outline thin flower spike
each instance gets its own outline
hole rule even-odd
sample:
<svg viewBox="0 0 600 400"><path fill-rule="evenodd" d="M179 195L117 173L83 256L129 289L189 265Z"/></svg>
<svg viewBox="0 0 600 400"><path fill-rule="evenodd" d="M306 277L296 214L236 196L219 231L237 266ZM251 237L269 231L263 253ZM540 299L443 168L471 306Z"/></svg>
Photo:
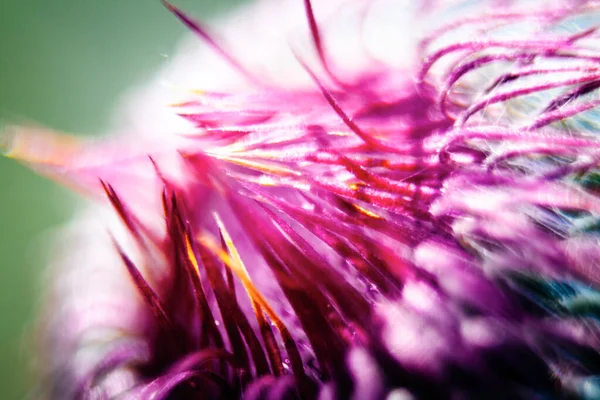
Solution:
<svg viewBox="0 0 600 400"><path fill-rule="evenodd" d="M250 4L213 25L214 37L183 10L163 2L200 42L185 46L158 81L125 102L122 132L98 143L59 137L39 129L15 128L1 140L7 155L94 197L93 205L59 239L40 340L44 362L39 396L54 399L457 399L600 399L600 119L598 94L600 89L600 2L579 0L546 1L265 0Z"/></svg>

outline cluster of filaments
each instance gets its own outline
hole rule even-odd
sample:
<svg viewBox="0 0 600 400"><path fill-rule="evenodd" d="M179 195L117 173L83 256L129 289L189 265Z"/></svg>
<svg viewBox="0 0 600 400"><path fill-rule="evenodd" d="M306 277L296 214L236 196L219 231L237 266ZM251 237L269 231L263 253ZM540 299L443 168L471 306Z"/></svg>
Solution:
<svg viewBox="0 0 600 400"><path fill-rule="evenodd" d="M303 91L281 91L271 88L248 94L205 93L181 106L179 113L202 130L188 138L203 150L182 149L183 171L192 183L183 186L162 176L159 162L155 167L164 184L163 201L166 235L154 240L107 182L104 190L140 246L154 245L163 250L170 273L168 288L153 289L123 251L122 258L155 321L146 331L152 357L138 367L147 383L132 390L139 398L164 398L180 395L232 398L244 392L252 398L314 397L322 383L334 382L337 398L348 398L356 380L347 364L350 348L366 348L383 371L385 388L406 387L414 392L447 396L449 392L429 386L421 371L411 370L396 359L381 337L383 321L375 313L377 304L403 300L403 286L416 281L434 289L442 299L462 310L458 315L487 312L477 304L458 304L435 274L416 263L413 250L426 240L453 243L476 264L518 252L516 241L531 233L542 245L526 247L539 256L521 271L589 280L581 270L569 270L569 261L553 264L561 255L550 254L569 233L575 219L600 212L596 189L576 185L596 171L600 144L595 137L596 90L600 85L600 55L596 27L584 25L579 16L597 12L594 4L530 12L508 12L463 19L435 32L422 42L423 61L416 86L411 82L390 87L395 70L367 72L332 82L318 77L306 66L316 85ZM483 38L439 44L446 35L461 32L487 32ZM554 353L541 355L549 371L570 363ZM525 212L531 220L522 226L505 218ZM170 6L193 30L204 36L201 27ZM535 27L518 37L504 35L521 26ZM318 26L310 24L315 42L321 48ZM473 200L493 202L500 209L491 210ZM589 374L568 364L570 376ZM110 367L131 361L117 356ZM104 364L94 377L99 380L108 367ZM512 239L497 226L510 226ZM560 27L573 27L578 20L577 29L571 33ZM309 21L314 21L308 1Z"/></svg>

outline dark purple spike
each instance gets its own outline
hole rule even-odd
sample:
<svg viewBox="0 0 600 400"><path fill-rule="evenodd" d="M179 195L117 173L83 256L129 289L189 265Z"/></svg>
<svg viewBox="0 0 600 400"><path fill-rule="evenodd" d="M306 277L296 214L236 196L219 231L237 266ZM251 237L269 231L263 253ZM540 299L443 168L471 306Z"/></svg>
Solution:
<svg viewBox="0 0 600 400"><path fill-rule="evenodd" d="M291 243L286 242L283 236L271 239L272 245L281 257L288 254L290 259L288 263L292 268L292 274L296 276L303 275L308 283L318 275L322 285L326 288L345 315L359 323L365 323L370 315L370 306L358 292L343 279L307 241L300 236L291 226L275 213L260 204L262 208L281 230L291 239ZM303 265L303 268L295 268L295 265Z"/></svg>
<svg viewBox="0 0 600 400"><path fill-rule="evenodd" d="M168 331L172 330L173 326L157 294L149 285L127 255L123 251L116 241L113 239L114 244L132 279L139 292L142 296L157 318L164 329Z"/></svg>
<svg viewBox="0 0 600 400"><path fill-rule="evenodd" d="M246 371L250 373L247 355L242 339L242 336L250 352L258 376L269 374L270 372L266 357L261 344L246 316L240 308L237 302L233 299L221 274L214 258L204 246L199 246L193 250L196 250L200 256L199 260L203 265L212 288L223 319L224 324L232 345L234 354L238 355L243 358L241 361L245 363Z"/></svg>
<svg viewBox="0 0 600 400"><path fill-rule="evenodd" d="M199 273L190 263L188 259L184 264L187 268L188 273L191 278L192 284L200 306L200 310L202 318L202 323L206 335L203 336L207 339L200 341L200 346L205 347L211 338L217 347L224 348L224 342L221 333L216 324L214 315L208 300L200 277L198 275Z"/></svg>
<svg viewBox="0 0 600 400"><path fill-rule="evenodd" d="M189 17L176 7L166 0L161 0L165 7L170 11L193 32L203 39L211 47L238 72L253 83L259 86L265 86L265 84L263 83L245 68L230 54L221 47L216 41L200 24Z"/></svg>
<svg viewBox="0 0 600 400"><path fill-rule="evenodd" d="M274 273L285 295L299 320L309 340L321 367L322 379L326 380L335 374L335 364L342 363L344 350L341 340L331 327L324 309L312 297L319 297L312 288L300 287L296 283L288 284L295 281L265 240L260 246L261 253ZM284 340L285 345L295 376L302 378L305 374L302 360L295 343L291 338Z"/></svg>
<svg viewBox="0 0 600 400"><path fill-rule="evenodd" d="M265 316L263 311L259 304L255 303L253 305L255 314L267 353L273 374L278 377L284 373L281 354L271 327ZM231 268L225 267L226 272L227 284L229 288L233 303L238 306L235 290L233 275ZM219 232L222 250L232 256L232 255L228 248L222 231Z"/></svg>
<svg viewBox="0 0 600 400"><path fill-rule="evenodd" d="M280 376L284 373L283 362L279 348L272 329L269 323L265 317L262 309L258 304L255 313L263 341L264 342L274 376Z"/></svg>
<svg viewBox="0 0 600 400"><path fill-rule="evenodd" d="M102 180L100 180L101 185L113 207L117 212L119 216L130 232L135 236L137 240L141 240L140 232L138 230L131 214L120 199L111 185Z"/></svg>
<svg viewBox="0 0 600 400"><path fill-rule="evenodd" d="M319 57L323 65L323 66L327 68L327 63L326 58L324 52L322 40L318 24L314 15L312 4L310 0L304 0L304 5L306 13L307 21L309 25L310 30L313 42L317 51Z"/></svg>
<svg viewBox="0 0 600 400"><path fill-rule="evenodd" d="M304 330L307 334L326 377L335 374L336 369L343 361L344 347L339 336L332 329L326 317L327 313L322 309L327 303L312 284L308 286L304 285L301 280L294 279L290 274L286 265L280 261L280 257L287 257L286 254L272 248L278 241L284 238L280 235L275 235L274 228L264 223L266 219L258 221L254 214L250 212L232 196L227 196L232 208L245 228L256 247L258 248L272 270L301 322ZM257 232L252 226L262 226L261 232ZM292 264L297 261L289 259Z"/></svg>
<svg viewBox="0 0 600 400"><path fill-rule="evenodd" d="M323 84L311 69L297 56L297 59L310 76L315 83L319 88L324 97L331 107L342 120L346 126L368 145L376 149L389 149L373 137L365 132L346 114L330 92Z"/></svg>
<svg viewBox="0 0 600 400"><path fill-rule="evenodd" d="M341 87L346 88L349 86L340 80L333 72L324 48L321 32L317 21L315 17L311 0L303 0L306 13L307 20L311 34L312 40L316 50L320 62L327 76L336 84Z"/></svg>
<svg viewBox="0 0 600 400"><path fill-rule="evenodd" d="M389 272L386 268L381 268L381 262L373 265L372 257L366 257L354 247L357 243L348 235L341 236L329 231L323 227L309 223L304 226L321 240L329 246L348 262L358 272L368 278L368 281L373 283L376 287L384 293L390 296L397 296L401 289L401 283L394 277Z"/></svg>

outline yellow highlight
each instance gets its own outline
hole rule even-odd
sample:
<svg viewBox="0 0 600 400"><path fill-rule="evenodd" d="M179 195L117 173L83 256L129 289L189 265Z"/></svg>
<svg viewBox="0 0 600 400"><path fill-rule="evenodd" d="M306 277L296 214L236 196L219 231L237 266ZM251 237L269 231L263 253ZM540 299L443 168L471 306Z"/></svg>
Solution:
<svg viewBox="0 0 600 400"><path fill-rule="evenodd" d="M349 189L353 191L357 191L365 187L365 184L362 182L357 182L355 183L350 183L348 186Z"/></svg>
<svg viewBox="0 0 600 400"><path fill-rule="evenodd" d="M328 134L333 136L348 137L354 135L354 134L350 132L336 131L330 131L332 132L328 132Z"/></svg>
<svg viewBox="0 0 600 400"><path fill-rule="evenodd" d="M211 154L216 158L222 160L255 170L266 173L268 173L279 176L294 176L298 177L301 176L301 173L292 169L287 168L279 166L272 166L264 164L254 161L241 159L233 157L229 157L224 155L215 154Z"/></svg>
<svg viewBox="0 0 600 400"><path fill-rule="evenodd" d="M353 204L354 208L361 212L362 213L370 217L377 219L379 219L383 218L379 215L356 204Z"/></svg>
<svg viewBox="0 0 600 400"><path fill-rule="evenodd" d="M290 335L283 322L260 292L254 285L240 256L230 236L218 214L214 213L213 215L225 242L229 253L225 252L212 236L206 232L200 235L199 240L201 243L223 261L227 267L231 269L241 282L252 301L254 307L256 312L258 307L262 308L273 323L283 336Z"/></svg>
<svg viewBox="0 0 600 400"><path fill-rule="evenodd" d="M186 232L185 237L185 241L186 251L188 258L192 264L197 275L200 276L199 265L192 248L190 239L188 234Z"/></svg>

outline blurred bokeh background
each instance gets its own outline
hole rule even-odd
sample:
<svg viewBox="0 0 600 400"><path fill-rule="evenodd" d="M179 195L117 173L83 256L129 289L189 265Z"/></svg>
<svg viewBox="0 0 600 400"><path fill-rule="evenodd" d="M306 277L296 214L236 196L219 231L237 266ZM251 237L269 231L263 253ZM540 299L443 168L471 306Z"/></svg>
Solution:
<svg viewBox="0 0 600 400"><path fill-rule="evenodd" d="M2 122L31 121L62 131L92 135L104 132L116 104L126 89L148 80L173 51L178 41L187 31L157 0L0 0L0 136ZM44 242L52 228L65 223L78 199L62 187L36 175L12 160L0 157L0 399L30 399L33 395L31 389L37 382L31 372L32 359L36 356L32 346L35 335L34 323L35 311L41 300L39 294L44 284ZM202 20L206 20L243 0L172 0L176 5Z"/></svg>

